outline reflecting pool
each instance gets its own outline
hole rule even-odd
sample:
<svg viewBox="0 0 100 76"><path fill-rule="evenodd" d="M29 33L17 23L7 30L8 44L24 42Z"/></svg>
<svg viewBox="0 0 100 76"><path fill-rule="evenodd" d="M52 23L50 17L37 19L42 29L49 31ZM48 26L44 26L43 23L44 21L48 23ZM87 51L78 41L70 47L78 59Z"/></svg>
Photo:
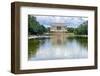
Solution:
<svg viewBox="0 0 100 76"><path fill-rule="evenodd" d="M68 36L57 34L59 35L54 35L47 38L38 38L28 39L28 60L32 61L33 60L48 60L63 59L74 59L87 58L88 56L88 38L86 37L72 36Z"/></svg>

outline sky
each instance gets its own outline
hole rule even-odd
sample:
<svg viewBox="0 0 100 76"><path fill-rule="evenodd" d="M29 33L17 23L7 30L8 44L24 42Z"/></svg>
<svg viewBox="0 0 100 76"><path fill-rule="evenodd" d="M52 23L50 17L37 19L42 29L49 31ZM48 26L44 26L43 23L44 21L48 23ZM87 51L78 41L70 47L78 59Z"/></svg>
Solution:
<svg viewBox="0 0 100 76"><path fill-rule="evenodd" d="M46 26L44 27L48 27L52 26L52 23L63 23L66 24L64 25L68 27L72 27L76 28L77 27L84 22L88 20L88 17L82 17L68 16L37 16L31 15L37 18L36 19L40 24Z"/></svg>

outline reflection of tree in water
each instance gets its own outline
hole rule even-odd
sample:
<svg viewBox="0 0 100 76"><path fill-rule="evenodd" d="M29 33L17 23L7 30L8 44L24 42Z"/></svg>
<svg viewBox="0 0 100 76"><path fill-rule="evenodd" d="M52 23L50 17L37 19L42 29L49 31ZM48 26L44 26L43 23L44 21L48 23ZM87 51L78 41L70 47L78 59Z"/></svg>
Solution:
<svg viewBox="0 0 100 76"><path fill-rule="evenodd" d="M75 41L76 39L77 43L80 43L78 44L85 48L88 48L88 37L67 37L67 39L69 42L73 42L74 39Z"/></svg>
<svg viewBox="0 0 100 76"><path fill-rule="evenodd" d="M34 55L36 55L37 51L38 48L45 43L45 39L43 39L45 38L41 39L37 38L39 39L29 39L28 42L28 58L29 58Z"/></svg>
<svg viewBox="0 0 100 76"><path fill-rule="evenodd" d="M31 39L29 39L28 42L28 57L31 57L31 55L36 54L36 51L39 46L39 40Z"/></svg>
<svg viewBox="0 0 100 76"><path fill-rule="evenodd" d="M86 48L88 48L88 38L86 37L82 37L80 38L76 38L77 42L82 46Z"/></svg>
<svg viewBox="0 0 100 76"><path fill-rule="evenodd" d="M41 39L38 38L40 45L40 46L44 44L45 43L47 39L45 38L39 38Z"/></svg>

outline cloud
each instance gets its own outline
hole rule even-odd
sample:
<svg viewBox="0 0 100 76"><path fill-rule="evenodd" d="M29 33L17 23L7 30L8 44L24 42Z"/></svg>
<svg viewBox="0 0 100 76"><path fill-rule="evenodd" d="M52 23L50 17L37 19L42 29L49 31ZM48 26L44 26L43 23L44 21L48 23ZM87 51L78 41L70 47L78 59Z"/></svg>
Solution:
<svg viewBox="0 0 100 76"><path fill-rule="evenodd" d="M71 27L76 27L83 23L83 22L88 20L88 18L86 17L80 17L68 16L64 17L58 16L35 16L37 20L40 24L45 26L46 27L50 27L52 23L56 23L54 22L59 23L65 23L66 26Z"/></svg>

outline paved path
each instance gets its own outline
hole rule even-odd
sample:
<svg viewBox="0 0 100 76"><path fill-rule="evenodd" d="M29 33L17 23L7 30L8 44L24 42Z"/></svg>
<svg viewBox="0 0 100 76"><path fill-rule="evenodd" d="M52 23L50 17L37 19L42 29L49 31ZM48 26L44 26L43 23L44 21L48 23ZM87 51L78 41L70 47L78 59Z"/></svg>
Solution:
<svg viewBox="0 0 100 76"><path fill-rule="evenodd" d="M29 37L28 38L28 39L32 39L39 38L50 38L50 36L31 36Z"/></svg>

